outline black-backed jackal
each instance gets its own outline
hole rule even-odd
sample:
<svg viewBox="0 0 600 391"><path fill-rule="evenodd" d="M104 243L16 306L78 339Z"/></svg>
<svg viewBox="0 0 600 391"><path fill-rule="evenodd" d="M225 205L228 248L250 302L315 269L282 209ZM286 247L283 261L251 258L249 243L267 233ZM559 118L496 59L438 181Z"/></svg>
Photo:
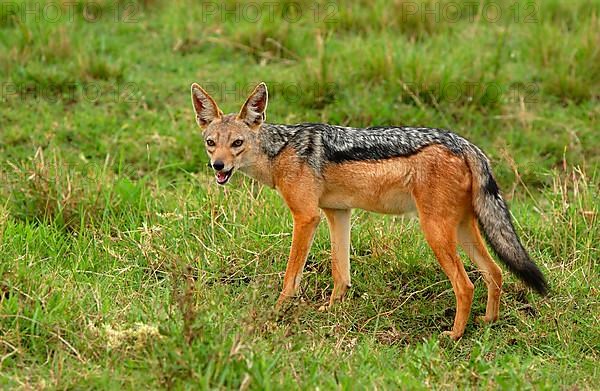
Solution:
<svg viewBox="0 0 600 391"><path fill-rule="evenodd" d="M502 279L501 271L488 252L480 233L480 225L488 242L505 265L527 284L543 295L547 290L547 285L541 271L530 259L514 230L509 212L496 184L487 158L479 148L454 133L434 128L394 127L375 127L362 129L323 124L276 125L265 123L268 94L265 83L258 84L237 114L224 115L215 102L200 86L194 83L191 88L193 104L198 125L202 128L207 151L219 185L226 184L234 172L238 170L275 189L280 193L292 213L294 226L291 249L278 305L297 293L303 268L320 218L320 209L325 213L330 230L334 287L330 300L330 305L343 298L351 283L349 257L351 209L358 208L379 213L398 214L416 210L426 239L451 283L456 297L457 309L452 330L445 333L455 340L463 335L473 299L473 286L457 253L457 245L461 245L481 271L487 285L488 295L484 321L492 322L498 319Z"/></svg>

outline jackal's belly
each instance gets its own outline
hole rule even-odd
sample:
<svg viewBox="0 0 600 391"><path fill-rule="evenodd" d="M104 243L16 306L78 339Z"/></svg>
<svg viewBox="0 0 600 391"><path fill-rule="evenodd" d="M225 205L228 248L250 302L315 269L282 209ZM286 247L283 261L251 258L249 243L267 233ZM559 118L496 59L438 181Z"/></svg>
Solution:
<svg viewBox="0 0 600 391"><path fill-rule="evenodd" d="M343 209L358 208L378 213L401 214L414 211L415 205L411 192L415 173L411 164L405 159L387 159L389 160L371 162L365 161L342 163L329 166L324 171L324 182L323 191L319 200L319 206L323 208Z"/></svg>

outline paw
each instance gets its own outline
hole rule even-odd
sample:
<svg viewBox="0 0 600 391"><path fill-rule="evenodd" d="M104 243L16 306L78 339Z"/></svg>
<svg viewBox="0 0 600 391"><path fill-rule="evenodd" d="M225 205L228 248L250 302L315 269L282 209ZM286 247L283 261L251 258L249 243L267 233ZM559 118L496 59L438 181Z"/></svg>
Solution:
<svg viewBox="0 0 600 391"><path fill-rule="evenodd" d="M287 299L283 299L283 301L280 297L275 304L274 307L274 308L276 312L280 312L284 307L285 305L288 301Z"/></svg>
<svg viewBox="0 0 600 391"><path fill-rule="evenodd" d="M344 297L343 295L341 296L336 296L332 295L330 298L328 305L327 303L327 308L331 308L337 304L343 301Z"/></svg>
<svg viewBox="0 0 600 391"><path fill-rule="evenodd" d="M344 295L338 296L336 296L332 295L328 303L324 304L319 307L319 311L323 312L328 310L344 300Z"/></svg>
<svg viewBox="0 0 600 391"><path fill-rule="evenodd" d="M343 302L348 288L347 287L341 291L334 291L330 297L329 302L320 306L317 311L324 312L329 310L337 304Z"/></svg>
<svg viewBox="0 0 600 391"><path fill-rule="evenodd" d="M454 341L456 341L461 338L463 334L461 333L456 332L452 330L447 330L449 331L443 331L441 334L442 337L448 337Z"/></svg>
<svg viewBox="0 0 600 391"><path fill-rule="evenodd" d="M476 317L476 321L479 323L484 324L490 324L495 322L499 319L498 318L497 316L490 316L484 315L486 316L480 316Z"/></svg>
<svg viewBox="0 0 600 391"><path fill-rule="evenodd" d="M329 308L335 305L335 304L343 301L350 287L350 285L344 284L342 285L337 286L339 287L334 287L334 289L330 297L328 308L329 306Z"/></svg>
<svg viewBox="0 0 600 391"><path fill-rule="evenodd" d="M323 305L319 306L318 311L321 312L325 312L330 310L337 302L341 301L341 299L336 299L332 296L331 296L328 302L324 303Z"/></svg>
<svg viewBox="0 0 600 391"><path fill-rule="evenodd" d="M276 312L280 312L286 308L288 304L292 301L293 296L289 296L282 293L279 297L274 307L274 308Z"/></svg>

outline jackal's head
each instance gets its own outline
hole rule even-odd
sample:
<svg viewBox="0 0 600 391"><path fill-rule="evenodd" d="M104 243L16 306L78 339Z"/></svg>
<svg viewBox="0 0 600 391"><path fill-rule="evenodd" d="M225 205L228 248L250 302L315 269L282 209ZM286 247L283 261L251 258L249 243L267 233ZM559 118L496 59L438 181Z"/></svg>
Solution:
<svg viewBox="0 0 600 391"><path fill-rule="evenodd" d="M259 148L257 136L258 130L265 119L268 96L267 87L263 82L257 85L244 104L238 114L230 114L224 115L215 102L202 87L194 82L191 87L192 101L196 116L196 121L202 130L207 152L210 158L210 166L214 169L217 183L224 186L231 177L235 170L251 165L254 161Z"/></svg>

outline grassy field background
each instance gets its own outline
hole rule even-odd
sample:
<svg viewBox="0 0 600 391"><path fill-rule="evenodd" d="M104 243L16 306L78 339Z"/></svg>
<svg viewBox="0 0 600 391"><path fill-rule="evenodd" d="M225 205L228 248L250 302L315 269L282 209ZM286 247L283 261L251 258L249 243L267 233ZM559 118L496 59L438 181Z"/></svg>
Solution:
<svg viewBox="0 0 600 391"><path fill-rule="evenodd" d="M596 1L461 1L235 2L153 1L101 2L0 2L0 385L7 388L284 388L411 388L595 389L600 383L599 157L600 153L600 3ZM438 336L452 324L455 303L451 288L413 219L354 212L351 253L353 286L346 301L328 312L318 312L331 290L328 235L325 223L320 227L305 270L301 297L282 315L272 311L283 277L291 234L291 216L275 192L237 174L226 189L214 184L190 104L189 85L195 81L206 87L226 112L236 112L255 82L264 81L270 86L268 121L283 123L318 121L357 126L397 124L448 127L482 147L490 157L527 249L549 279L551 295L538 298L507 272L499 323L488 327L470 321L465 335L457 344ZM473 315L484 313L486 292L475 266L465 264L476 286Z"/></svg>

